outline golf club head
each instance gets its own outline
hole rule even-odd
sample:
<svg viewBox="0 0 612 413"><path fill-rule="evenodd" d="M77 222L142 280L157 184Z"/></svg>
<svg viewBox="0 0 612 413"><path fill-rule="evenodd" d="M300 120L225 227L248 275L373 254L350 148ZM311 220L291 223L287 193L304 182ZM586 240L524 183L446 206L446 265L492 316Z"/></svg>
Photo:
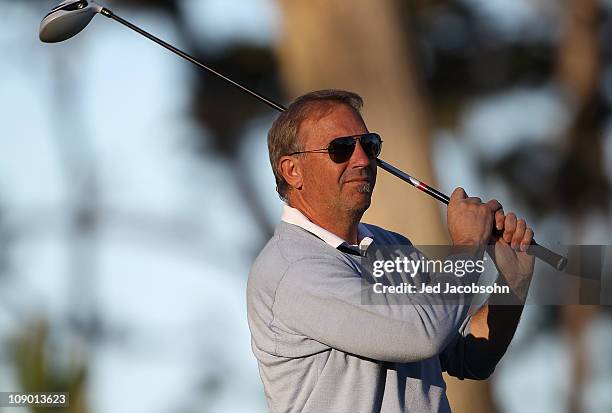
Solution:
<svg viewBox="0 0 612 413"><path fill-rule="evenodd" d="M43 19L40 26L39 37L42 42L51 43L60 42L68 39L77 34L87 26L94 16L102 10L101 6L90 0L65 0L47 14Z"/></svg>

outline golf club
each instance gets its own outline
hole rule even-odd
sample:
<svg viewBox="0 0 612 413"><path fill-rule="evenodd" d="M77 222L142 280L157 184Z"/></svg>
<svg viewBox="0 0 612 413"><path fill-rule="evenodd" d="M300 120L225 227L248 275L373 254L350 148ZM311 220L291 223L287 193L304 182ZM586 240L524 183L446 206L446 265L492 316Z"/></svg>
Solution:
<svg viewBox="0 0 612 413"><path fill-rule="evenodd" d="M251 90L203 64L188 54L167 43L118 16L108 9L90 0L65 0L47 14L41 22L39 34L40 40L47 43L54 43L66 40L77 34L87 26L97 13L116 21L142 35L201 68L222 79L241 90L281 112L286 111L285 107ZM440 201L448 205L449 197L388 163L378 158L377 165L381 168ZM538 244L533 240L529 248L528 252L560 271L566 267L567 262L566 258Z"/></svg>

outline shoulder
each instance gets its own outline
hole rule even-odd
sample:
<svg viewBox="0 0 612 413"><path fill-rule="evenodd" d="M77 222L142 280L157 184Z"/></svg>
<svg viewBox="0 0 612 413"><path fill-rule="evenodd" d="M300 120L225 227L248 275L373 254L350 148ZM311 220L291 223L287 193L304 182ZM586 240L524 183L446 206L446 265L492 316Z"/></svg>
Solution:
<svg viewBox="0 0 612 413"><path fill-rule="evenodd" d="M283 222L281 222L276 229L275 233L262 250L254 262L249 275L249 285L266 284L270 286L278 284L287 272L296 273L312 270L316 266L325 264L332 265L342 265L346 259L343 254L307 231L297 226Z"/></svg>
<svg viewBox="0 0 612 413"><path fill-rule="evenodd" d="M303 291L310 290L326 290L329 283L340 278L344 279L357 276L357 270L354 264L340 252L308 232L294 225L281 223L273 235L254 262L248 277L247 286L247 309L249 314L267 315L265 319L272 320L272 309L277 301L279 294L294 297Z"/></svg>
<svg viewBox="0 0 612 413"><path fill-rule="evenodd" d="M274 234L264 247L255 261L255 264L271 262L276 266L288 266L299 261L310 258L334 255L337 251L323 241L304 229L295 225L282 222L277 227Z"/></svg>

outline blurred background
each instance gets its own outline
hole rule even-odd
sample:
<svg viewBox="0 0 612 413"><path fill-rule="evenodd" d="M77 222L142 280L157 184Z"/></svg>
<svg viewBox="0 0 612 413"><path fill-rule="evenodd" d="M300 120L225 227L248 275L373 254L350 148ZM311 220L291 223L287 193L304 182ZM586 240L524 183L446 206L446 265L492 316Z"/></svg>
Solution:
<svg viewBox="0 0 612 413"><path fill-rule="evenodd" d="M262 412L267 411L246 321L245 286L250 265L279 220L281 208L267 156L266 133L277 113L101 15L80 35L62 44L46 45L37 40L40 20L59 0L0 0L0 375L0 391L71 391L71 412ZM365 99L364 116L370 129L380 132L385 142L381 158L448 193L461 184L470 195L501 199L506 211L515 210L528 220L541 244L612 244L611 185L612 174L612 0L308 0L109 0L103 4L123 17L196 56L214 68L282 104L314 88L343 88L359 92ZM606 306L528 306L511 347L491 379L480 383L448 379L448 392L454 412L612 412L612 318ZM416 244L445 243L444 209L434 201L381 170L372 206L364 220L403 233Z"/></svg>

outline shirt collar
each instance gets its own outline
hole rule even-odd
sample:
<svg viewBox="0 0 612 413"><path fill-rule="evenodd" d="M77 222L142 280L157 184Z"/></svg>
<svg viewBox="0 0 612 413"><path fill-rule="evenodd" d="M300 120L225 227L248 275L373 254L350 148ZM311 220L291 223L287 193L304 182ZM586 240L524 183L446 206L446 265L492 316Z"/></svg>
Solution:
<svg viewBox="0 0 612 413"><path fill-rule="evenodd" d="M297 209L285 204L283 206L283 213L281 219L284 222L298 226L311 233L321 239L329 245L336 249L342 245L349 247L352 247L348 242L327 230L319 226L311 221ZM368 248L373 241L373 234L364 224L360 223L358 225L358 244L359 250L364 251Z"/></svg>

